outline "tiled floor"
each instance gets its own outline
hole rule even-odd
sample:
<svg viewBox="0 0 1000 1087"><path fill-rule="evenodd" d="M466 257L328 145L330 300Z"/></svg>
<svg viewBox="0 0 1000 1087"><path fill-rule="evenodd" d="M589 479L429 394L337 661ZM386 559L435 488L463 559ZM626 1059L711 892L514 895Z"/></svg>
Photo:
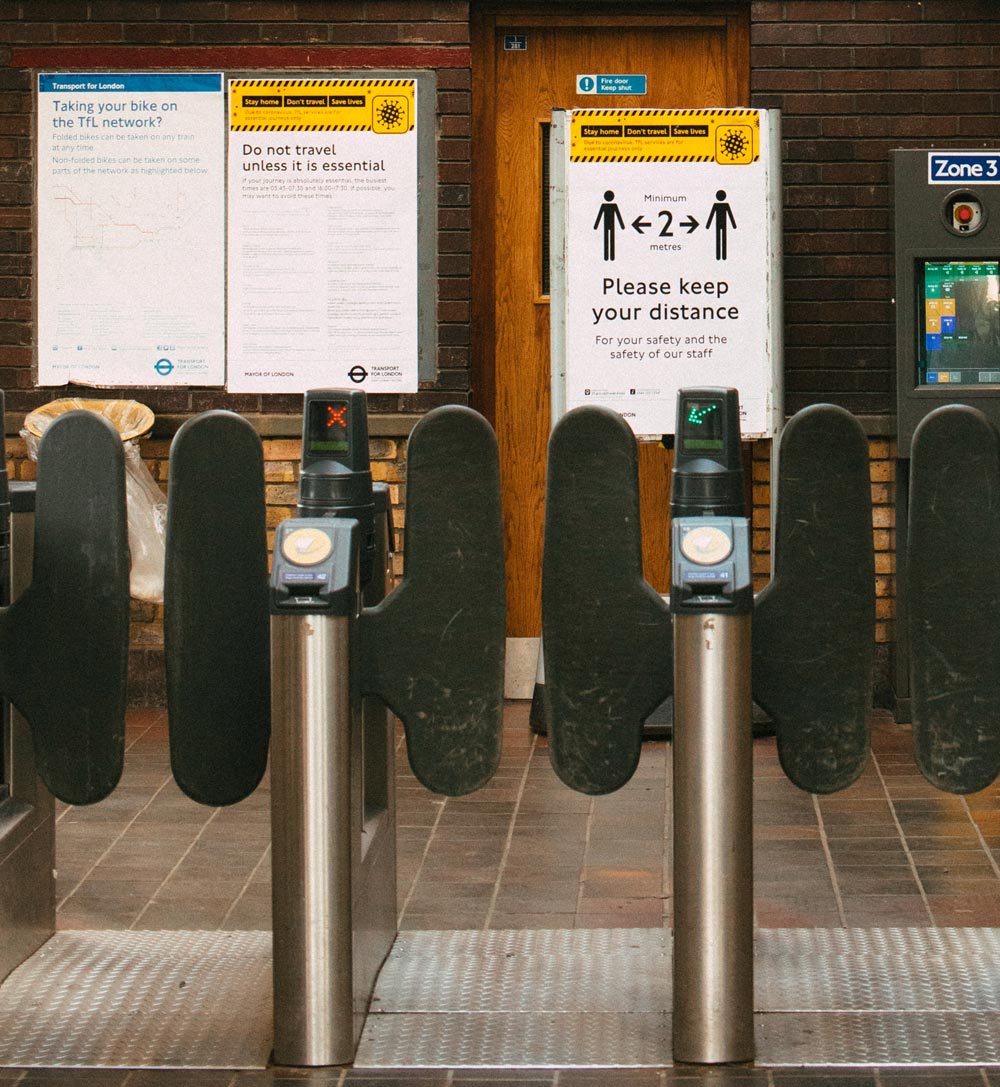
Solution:
<svg viewBox="0 0 1000 1087"><path fill-rule="evenodd" d="M444 799L426 792L409 773L400 744L398 781L399 917L402 929L592 927L651 927L670 922L669 743L648 742L633 782L611 797L591 798L573 793L559 783L549 765L544 741L529 734L526 703L513 703L507 709L503 762L492 784L468 798ZM997 787L963 799L938 793L919 776L910 753L908 732L877 714L873 731L874 756L860 781L839 795L819 798L798 792L782 775L771 738L755 741L755 892L759 926L1000 926L1000 807ZM267 929L270 922L267 783L248 800L225 810L203 809L182 795L168 774L165 712L142 711L131 714L125 777L113 797L88 809L61 808L57 823L59 928ZM813 1083L831 1087L1000 1085L999 1069L906 1070L670 1069L641 1071L349 1071L229 1073L0 1070L0 1084L169 1085L253 1087L284 1083L371 1085L523 1084L591 1087L610 1082L621 1087L710 1083L725 1087L801 1087Z"/></svg>

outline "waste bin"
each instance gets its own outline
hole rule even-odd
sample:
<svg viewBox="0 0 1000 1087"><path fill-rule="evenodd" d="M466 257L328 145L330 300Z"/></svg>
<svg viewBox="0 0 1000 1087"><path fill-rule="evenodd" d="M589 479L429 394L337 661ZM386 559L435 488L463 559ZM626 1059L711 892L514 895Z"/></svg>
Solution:
<svg viewBox="0 0 1000 1087"><path fill-rule="evenodd" d="M148 406L133 400L106 400L71 397L56 400L29 413L20 434L26 441L29 456L36 461L39 443L48 425L61 414L76 410L87 410L103 416L116 427L124 443L129 547L131 556L130 593L134 599L162 604L164 576L164 546L167 504L165 496L153 479L141 458L139 440L149 434L156 417Z"/></svg>

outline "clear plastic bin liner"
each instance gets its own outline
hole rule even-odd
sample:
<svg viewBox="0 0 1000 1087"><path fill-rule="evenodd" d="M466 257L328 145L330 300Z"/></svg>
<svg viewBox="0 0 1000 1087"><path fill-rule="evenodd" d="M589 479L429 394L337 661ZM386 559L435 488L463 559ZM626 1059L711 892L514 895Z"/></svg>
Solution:
<svg viewBox="0 0 1000 1087"><path fill-rule="evenodd" d="M42 434L55 417L73 410L88 410L104 416L117 428L124 443L129 548L131 554L130 593L134 599L161 604L163 599L166 511L166 498L141 459L139 439L150 432L155 416L149 407L133 400L94 400L74 397L56 400L28 414L21 435L25 440L30 457L35 461Z"/></svg>

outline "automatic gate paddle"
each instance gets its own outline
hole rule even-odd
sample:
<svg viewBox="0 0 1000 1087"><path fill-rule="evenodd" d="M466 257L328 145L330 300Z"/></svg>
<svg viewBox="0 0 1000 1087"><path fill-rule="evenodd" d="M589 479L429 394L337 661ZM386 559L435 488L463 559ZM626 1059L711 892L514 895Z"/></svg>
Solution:
<svg viewBox="0 0 1000 1087"><path fill-rule="evenodd" d="M986 788L1000 773L1000 621L1000 569L992 555L1000 535L1000 438L983 412L969 406L951 405L938 408L918 424L912 442L908 536L908 587L913 736L916 760L923 775L940 790L962 794Z"/></svg>
<svg viewBox="0 0 1000 1087"><path fill-rule="evenodd" d="M642 576L637 447L631 430L620 416L605 408L580 407L567 413L555 427L549 442L542 594L546 679L544 694L551 762L560 778L574 790L593 795L614 791L629 781L639 761L645 719L671 692L671 626L666 604Z"/></svg>
<svg viewBox="0 0 1000 1087"><path fill-rule="evenodd" d="M123 447L119 435L111 424L92 411L72 411L56 418L46 430L39 449L32 582L11 606L0 611L0 688L30 724L38 773L51 793L64 802L76 805L93 803L111 794L121 775L124 753L129 611L129 571Z"/></svg>
<svg viewBox="0 0 1000 1087"><path fill-rule="evenodd" d="M211 410L187 421L179 430L171 447L164 594L164 634L172 772L182 790L195 801L212 806L231 804L246 797L257 787L266 767L270 729L268 576L262 444L251 425L235 413Z"/></svg>
<svg viewBox="0 0 1000 1087"><path fill-rule="evenodd" d="M867 439L860 424L845 410L832 405L817 405L800 410L786 425L780 442L774 577L755 602L753 625L753 697L774 718L779 756L784 773L800 788L815 793L830 793L847 787L862 773L868 754L875 632L874 563Z"/></svg>
<svg viewBox="0 0 1000 1087"><path fill-rule="evenodd" d="M379 697L403 720L411 769L426 787L444 795L461 795L479 788L491 778L500 761L505 637L505 596L502 524L497 440L490 426L478 413L460 406L445 406L426 414L412 431L407 452L407 512L404 578L383 603L363 613L361 626L363 691Z"/></svg>

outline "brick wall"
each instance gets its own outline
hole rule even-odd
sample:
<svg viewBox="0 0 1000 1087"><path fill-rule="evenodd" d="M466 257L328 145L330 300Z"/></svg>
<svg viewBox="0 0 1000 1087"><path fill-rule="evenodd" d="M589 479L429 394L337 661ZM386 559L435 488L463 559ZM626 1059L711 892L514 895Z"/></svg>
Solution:
<svg viewBox="0 0 1000 1087"><path fill-rule="evenodd" d="M903 147L995 147L1000 140L1000 10L995 0L758 0L751 5L751 105L782 110L785 196L786 404L790 412L815 401L833 401L857 413L894 413L895 372L891 226L890 150Z"/></svg>

